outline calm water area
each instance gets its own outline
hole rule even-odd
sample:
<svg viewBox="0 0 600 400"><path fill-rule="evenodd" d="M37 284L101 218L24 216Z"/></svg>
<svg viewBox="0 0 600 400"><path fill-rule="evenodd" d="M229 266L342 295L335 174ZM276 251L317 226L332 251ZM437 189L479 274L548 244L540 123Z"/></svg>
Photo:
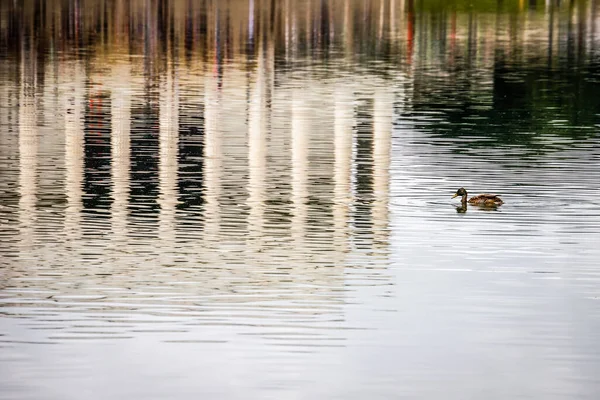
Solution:
<svg viewBox="0 0 600 400"><path fill-rule="evenodd" d="M0 0L0 399L593 399L600 399L600 0L447 0L192 0ZM452 196L462 186L471 194L498 193L506 204L496 208L464 206Z"/></svg>

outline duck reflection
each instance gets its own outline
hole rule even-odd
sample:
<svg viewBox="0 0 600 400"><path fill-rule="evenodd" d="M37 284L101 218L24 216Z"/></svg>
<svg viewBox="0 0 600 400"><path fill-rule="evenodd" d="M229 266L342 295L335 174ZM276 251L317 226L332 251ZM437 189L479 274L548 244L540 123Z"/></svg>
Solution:
<svg viewBox="0 0 600 400"><path fill-rule="evenodd" d="M489 212L498 211L498 206L494 206L476 205L471 205L471 207L473 207L478 210L483 211ZM468 209L468 205L465 203L461 203L460 205L455 207L457 213L466 213Z"/></svg>
<svg viewBox="0 0 600 400"><path fill-rule="evenodd" d="M457 213L466 213L467 211L467 207L468 207L466 203L461 203L460 205L455 207Z"/></svg>

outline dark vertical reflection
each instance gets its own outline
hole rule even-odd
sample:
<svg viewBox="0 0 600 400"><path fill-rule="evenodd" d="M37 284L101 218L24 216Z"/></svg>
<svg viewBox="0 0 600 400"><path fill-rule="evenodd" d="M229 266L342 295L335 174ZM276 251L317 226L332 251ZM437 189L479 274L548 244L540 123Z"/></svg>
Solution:
<svg viewBox="0 0 600 400"><path fill-rule="evenodd" d="M108 211L112 203L111 190L111 113L110 94L106 92L91 92L87 101L84 124L84 189L83 202L84 212L98 218L109 218Z"/></svg>
<svg viewBox="0 0 600 400"><path fill-rule="evenodd" d="M194 43L194 15L189 9L191 5L192 0L187 0L187 12L185 16L184 25L184 52L185 58L188 63L191 61L192 51Z"/></svg>
<svg viewBox="0 0 600 400"><path fill-rule="evenodd" d="M574 67L576 55L576 48L575 50L577 40L576 39L576 24L573 16L576 4L576 0L569 0L568 10L567 29L567 58L568 64L572 67Z"/></svg>
<svg viewBox="0 0 600 400"><path fill-rule="evenodd" d="M202 110L198 110L199 116L186 114L180 114L179 144L178 181L179 195L178 208L182 210L194 209L200 206L204 203L204 122Z"/></svg>
<svg viewBox="0 0 600 400"><path fill-rule="evenodd" d="M407 0L407 13L406 36L407 47L406 52L406 63L411 66L413 57L414 47L415 24L416 22L414 0Z"/></svg>
<svg viewBox="0 0 600 400"><path fill-rule="evenodd" d="M477 54L477 22L473 13L474 12L469 12L468 33L468 51L467 55L468 65L474 65L474 61L476 60Z"/></svg>
<svg viewBox="0 0 600 400"><path fill-rule="evenodd" d="M548 69L552 68L552 64L554 45L554 17L555 11L554 2L555 1L551 0L549 5L548 28L548 43L547 60Z"/></svg>
<svg viewBox="0 0 600 400"><path fill-rule="evenodd" d="M142 97L136 101L134 99L131 115L132 119L131 130L131 168L130 215L132 223L139 228L138 232L142 229L154 235L152 223L157 219L159 206L158 201L159 189L158 185L159 161L159 115L158 72L161 65L158 57L164 57L158 46L158 22L155 14L157 10L149 5L145 10L143 30L144 34L143 47L144 57L143 62L144 74L143 72L144 82ZM157 0L147 0L154 5Z"/></svg>
<svg viewBox="0 0 600 400"><path fill-rule="evenodd" d="M133 219L142 218L146 224L148 218L156 218L158 214L158 175L159 131L158 127L159 121L158 109L152 105L152 101L147 97L152 94L148 93L146 99L142 104L135 104L132 108L131 147L131 170L130 215Z"/></svg>
<svg viewBox="0 0 600 400"><path fill-rule="evenodd" d="M590 38L589 57L593 60L595 55L598 55L598 49L597 30L598 10L600 1L596 0L592 0L590 6L591 10L591 14L590 21L591 19L590 30Z"/></svg>
<svg viewBox="0 0 600 400"><path fill-rule="evenodd" d="M372 203L374 199L373 175L374 169L373 144L374 146L373 99L363 99L357 107L356 114L356 148L355 165L356 169L355 184L355 199L354 222L357 237L366 239L366 242L358 241L360 245L368 247L369 239L372 238L373 231L372 210Z"/></svg>
<svg viewBox="0 0 600 400"><path fill-rule="evenodd" d="M505 54L499 54L494 65L494 72L493 76L494 80L494 109L504 113L513 120L519 120L523 121L529 114L529 110L527 109L526 94L525 92L527 88L521 80L513 79L511 72L510 62L505 59Z"/></svg>
<svg viewBox="0 0 600 400"><path fill-rule="evenodd" d="M587 12L587 5L580 1L578 6L577 23L578 28L577 33L577 62L578 66L582 66L584 63L586 55L587 39L587 21L588 17Z"/></svg>
<svg viewBox="0 0 600 400"><path fill-rule="evenodd" d="M19 50L19 45L22 38L22 27L19 20L19 14L16 9L17 5L17 2L0 1L0 17L1 25L3 28L0 32L0 61L5 60L11 54L17 53Z"/></svg>
<svg viewBox="0 0 600 400"><path fill-rule="evenodd" d="M221 89L223 84L222 77L223 79L223 70L224 52L223 48L224 44L222 38L221 19L221 15L219 5L217 2L215 13L215 24L214 33L215 39L214 44L215 54L214 59L216 71L217 81L217 85L218 89Z"/></svg>
<svg viewBox="0 0 600 400"><path fill-rule="evenodd" d="M0 158L2 165L0 169L0 207L4 205L2 213L4 220L0 225L0 248L4 249L3 244L18 242L18 229L19 181L17 177L19 161L15 157L15 147L20 142L17 133L20 128L13 123L19 119L19 89L17 85L0 85ZM16 82L23 78L23 84L27 79L26 75L21 78L19 76L21 72L19 62L14 53L8 51L20 42L10 38L14 26L10 26L12 19L8 12L9 8L0 1L0 26L4 27L6 33L6 39L0 34L0 81L4 80ZM2 251L0 266L9 261L2 256L13 257L13 254ZM16 34L14 39L19 38Z"/></svg>
<svg viewBox="0 0 600 400"><path fill-rule="evenodd" d="M318 44L317 48L322 48L320 49L325 50L329 47L330 41L330 18L329 14L328 1L324 0L320 0L320 18Z"/></svg>

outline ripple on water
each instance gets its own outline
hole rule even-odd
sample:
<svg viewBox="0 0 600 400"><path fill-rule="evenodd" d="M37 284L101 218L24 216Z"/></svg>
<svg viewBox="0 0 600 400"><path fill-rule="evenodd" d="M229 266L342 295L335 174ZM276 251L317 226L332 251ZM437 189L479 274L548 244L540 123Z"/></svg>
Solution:
<svg viewBox="0 0 600 400"><path fill-rule="evenodd" d="M69 391L98 393L98 397L133 397L188 397L191 392L229 399L239 389L253 397L366 397L463 398L472 393L495 393L498 398L596 398L598 368L600 224L598 106L597 39L590 33L597 18L592 5L521 4L523 10L502 3L492 13L481 3L447 12L443 6L381 1L353 3L335 1L277 4L275 9L260 2L187 4L165 1L156 13L138 5L73 4L24 7L0 1L0 286L0 383L7 398L71 398ZM449 199L460 186L475 194L500 193L506 204L491 211Z"/></svg>

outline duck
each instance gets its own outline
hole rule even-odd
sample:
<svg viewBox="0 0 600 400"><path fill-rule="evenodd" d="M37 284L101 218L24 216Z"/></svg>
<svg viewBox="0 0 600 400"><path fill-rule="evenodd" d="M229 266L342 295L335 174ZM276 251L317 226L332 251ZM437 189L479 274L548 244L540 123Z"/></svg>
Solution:
<svg viewBox="0 0 600 400"><path fill-rule="evenodd" d="M496 207L504 204L503 200L498 195L490 194L482 194L470 198L468 201L469 204L487 207ZM452 198L456 197L461 196L461 201L464 206L466 206L467 200L467 191L461 187L457 191Z"/></svg>

